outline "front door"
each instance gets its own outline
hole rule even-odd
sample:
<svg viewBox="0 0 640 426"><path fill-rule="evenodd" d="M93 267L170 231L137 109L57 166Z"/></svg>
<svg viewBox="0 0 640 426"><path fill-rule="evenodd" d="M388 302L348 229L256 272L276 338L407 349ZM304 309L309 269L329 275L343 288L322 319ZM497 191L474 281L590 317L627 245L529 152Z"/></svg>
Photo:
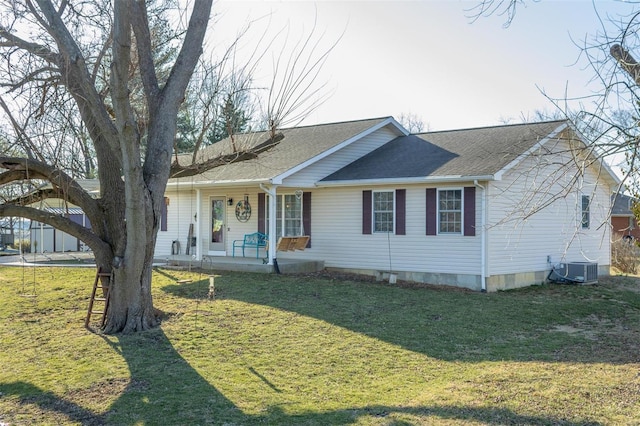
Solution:
<svg viewBox="0 0 640 426"><path fill-rule="evenodd" d="M210 199L211 215L209 243L209 251L225 252L226 225L226 197L211 197Z"/></svg>

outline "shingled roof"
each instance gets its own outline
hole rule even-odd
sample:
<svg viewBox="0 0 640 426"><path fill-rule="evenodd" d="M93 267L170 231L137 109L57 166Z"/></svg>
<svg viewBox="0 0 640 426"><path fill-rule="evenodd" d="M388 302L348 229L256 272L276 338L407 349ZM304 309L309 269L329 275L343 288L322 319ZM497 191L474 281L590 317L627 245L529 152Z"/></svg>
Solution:
<svg viewBox="0 0 640 426"><path fill-rule="evenodd" d="M262 153L256 159L234 163L215 168L198 175L198 180L222 182L232 182L267 181L331 150L344 142L393 120L390 116L372 119L307 126L278 130L284 137L272 148ZM254 132L250 133L235 135L233 141L229 138L214 144L202 150L199 155L198 161L205 161L210 158L214 158L222 153L233 152L232 143L239 150L254 147L270 139L269 132ZM187 164L191 160L190 156L180 156L180 164Z"/></svg>
<svg viewBox="0 0 640 426"><path fill-rule="evenodd" d="M631 209L633 203L637 201L635 198L621 193L614 193L611 198L612 198L611 216L624 216L633 217L634 215Z"/></svg>
<svg viewBox="0 0 640 426"><path fill-rule="evenodd" d="M484 177L494 175L533 147L542 140L562 128L564 121L552 121L548 122L422 133L417 135L401 136L323 179L325 183L340 181L430 177L438 178L457 177Z"/></svg>

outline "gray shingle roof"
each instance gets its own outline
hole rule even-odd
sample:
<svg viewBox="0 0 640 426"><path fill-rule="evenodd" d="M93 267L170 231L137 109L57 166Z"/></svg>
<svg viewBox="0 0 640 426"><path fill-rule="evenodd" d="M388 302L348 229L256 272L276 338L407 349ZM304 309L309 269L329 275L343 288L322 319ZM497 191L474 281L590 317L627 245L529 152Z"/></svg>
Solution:
<svg viewBox="0 0 640 426"><path fill-rule="evenodd" d="M634 198L623 194L617 193L612 195L612 203L611 216L634 216L630 208L631 206L631 202L635 200Z"/></svg>
<svg viewBox="0 0 640 426"><path fill-rule="evenodd" d="M323 182L346 180L356 180L437 176L441 177L454 176L484 176L493 175L561 126L565 121L548 122L423 133L417 135L401 136L325 178Z"/></svg>
<svg viewBox="0 0 640 426"><path fill-rule="evenodd" d="M390 117L379 118L355 121L299 127L279 130L285 137L275 146L255 159L231 164L215 168L198 175L198 180L225 181L265 181L281 174L301 164L384 121ZM241 149L255 146L268 140L269 136L268 132L257 132L237 135L233 138L237 148ZM233 152L231 139L227 138L202 150L199 155L199 161L215 157L222 153ZM182 165L191 160L190 156L181 156L180 161Z"/></svg>

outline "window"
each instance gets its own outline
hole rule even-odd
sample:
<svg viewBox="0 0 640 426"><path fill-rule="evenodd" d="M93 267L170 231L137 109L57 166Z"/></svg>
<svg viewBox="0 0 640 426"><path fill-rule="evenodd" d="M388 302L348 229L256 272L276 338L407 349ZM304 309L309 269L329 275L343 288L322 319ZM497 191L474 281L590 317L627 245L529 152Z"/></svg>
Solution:
<svg viewBox="0 0 640 426"><path fill-rule="evenodd" d="M373 191L373 232L393 232L394 228L394 191Z"/></svg>
<svg viewBox="0 0 640 426"><path fill-rule="evenodd" d="M304 235L303 225L302 202L302 198L292 194L276 195L276 233L278 237L283 236L297 236ZM269 221L271 217L270 212L267 211L267 229L269 229L268 221Z"/></svg>
<svg viewBox="0 0 640 426"><path fill-rule="evenodd" d="M451 233L460 234L462 231L462 191L459 189L454 190L449 189L445 190L438 190L438 227L439 233Z"/></svg>
<svg viewBox="0 0 640 426"><path fill-rule="evenodd" d="M583 195L581 201L581 223L582 229L588 229L590 226L590 197L586 195Z"/></svg>

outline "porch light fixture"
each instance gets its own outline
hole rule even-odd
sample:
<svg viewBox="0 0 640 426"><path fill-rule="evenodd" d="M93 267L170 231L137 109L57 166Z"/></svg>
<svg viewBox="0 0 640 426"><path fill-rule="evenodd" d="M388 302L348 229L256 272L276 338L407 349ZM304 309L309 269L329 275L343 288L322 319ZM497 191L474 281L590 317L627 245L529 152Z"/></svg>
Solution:
<svg viewBox="0 0 640 426"><path fill-rule="evenodd" d="M233 199L231 198L230 197L227 201L228 206L233 206Z"/></svg>

